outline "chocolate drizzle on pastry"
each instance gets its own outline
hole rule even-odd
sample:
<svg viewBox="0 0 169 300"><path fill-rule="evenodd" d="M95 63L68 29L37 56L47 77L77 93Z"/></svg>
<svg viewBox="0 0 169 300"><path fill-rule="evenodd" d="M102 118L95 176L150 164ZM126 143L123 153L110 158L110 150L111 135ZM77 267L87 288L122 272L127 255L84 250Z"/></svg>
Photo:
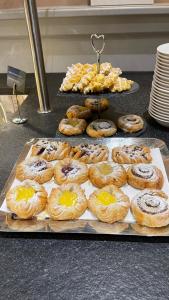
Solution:
<svg viewBox="0 0 169 300"><path fill-rule="evenodd" d="M158 195L154 192L149 191L149 192L146 191L140 195L137 199L137 203L140 209L144 212L148 214L152 214L153 215L165 212L168 208L168 204L166 200Z"/></svg>

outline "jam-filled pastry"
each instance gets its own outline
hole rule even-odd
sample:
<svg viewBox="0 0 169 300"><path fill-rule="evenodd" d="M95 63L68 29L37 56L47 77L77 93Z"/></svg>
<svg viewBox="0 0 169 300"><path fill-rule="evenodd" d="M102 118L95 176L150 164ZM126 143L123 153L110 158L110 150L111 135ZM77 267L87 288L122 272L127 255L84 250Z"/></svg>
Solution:
<svg viewBox="0 0 169 300"><path fill-rule="evenodd" d="M109 107L109 100L105 98L103 98L99 99L99 103L98 104L98 100L93 98L87 98L85 101L85 106L91 110L91 111L96 112L99 110L100 111L104 111L108 109Z"/></svg>
<svg viewBox="0 0 169 300"><path fill-rule="evenodd" d="M25 180L19 185L10 189L7 193L6 196L6 201L8 209L13 213L15 213L19 218L23 219L27 219L31 218L39 213L44 210L47 202L47 193L44 188L44 187L40 185L36 182L31 180Z"/></svg>
<svg viewBox="0 0 169 300"><path fill-rule="evenodd" d="M119 187L123 186L127 181L127 177L126 172L124 167L118 164L110 162L101 162L90 166L92 167L89 168L89 178L93 185L94 185L99 188L101 188L107 185L113 184Z"/></svg>
<svg viewBox="0 0 169 300"><path fill-rule="evenodd" d="M114 123L111 121L109 120L99 119L92 122L87 126L86 131L89 136L97 138L100 137L106 137L114 135L116 133L117 129Z"/></svg>
<svg viewBox="0 0 169 300"><path fill-rule="evenodd" d="M144 121L143 120L140 116L132 114L128 115L125 115L120 117L117 122L118 127L124 131L125 132L134 133L132 132L137 132L143 129L144 125Z"/></svg>
<svg viewBox="0 0 169 300"><path fill-rule="evenodd" d="M65 184L57 188L53 188L50 195L48 199L47 210L48 213L50 217L54 220L69 220L78 219L85 211L87 207L87 201L84 192L78 184L72 183L68 183L70 184Z"/></svg>
<svg viewBox="0 0 169 300"><path fill-rule="evenodd" d="M68 156L71 148L70 144L66 142L58 141L50 141L43 139L45 140L40 140L35 144L32 147L32 151L31 155L34 156L38 156L47 160L47 161L58 160L62 159Z"/></svg>
<svg viewBox="0 0 169 300"><path fill-rule="evenodd" d="M138 194L134 197L131 203L131 209L134 216L138 224L143 225L150 227L160 227L165 226L169 224L169 201L168 197L165 193L160 190L157 190L145 189Z"/></svg>
<svg viewBox="0 0 169 300"><path fill-rule="evenodd" d="M130 206L130 202L128 197L117 187L113 185L109 185L109 186L104 187L93 192L90 196L88 200L88 206L92 213L101 221L107 223L113 223L120 220L124 219L128 212Z"/></svg>
<svg viewBox="0 0 169 300"><path fill-rule="evenodd" d="M143 163L139 164L133 165L127 169L127 180L129 184L135 188L142 189L148 188L157 189L161 189L163 185L164 182L163 175L160 169L159 170L156 166L149 164L141 164Z"/></svg>
<svg viewBox="0 0 169 300"><path fill-rule="evenodd" d="M85 182L88 178L88 170L87 166L83 163L73 159L67 158L63 160L57 162L54 169L54 178L56 182L56 183L60 184L67 183L78 183L80 184Z"/></svg>
<svg viewBox="0 0 169 300"><path fill-rule="evenodd" d="M25 160L18 165L16 169L16 178L21 181L28 179L34 180L41 184L50 181L53 176L53 167L51 163L46 161L45 159L40 158L36 156L32 157L31 157Z"/></svg>
<svg viewBox="0 0 169 300"><path fill-rule="evenodd" d="M61 133L68 136L77 135L82 134L85 130L87 126L87 124L85 120L83 119L71 118L73 119L62 119L59 125L59 128L58 128Z"/></svg>
<svg viewBox="0 0 169 300"><path fill-rule="evenodd" d="M149 163L153 160L152 159L150 152L150 149L146 146L142 145L136 146L138 145L130 145L128 146L116 147L112 149L112 157L113 161L122 164L128 164L145 163Z"/></svg>
<svg viewBox="0 0 169 300"><path fill-rule="evenodd" d="M69 107L66 113L67 118L70 119L74 118L83 119L87 119L91 117L91 110L88 108L84 106L76 105L72 105L74 106Z"/></svg>
<svg viewBox="0 0 169 300"><path fill-rule="evenodd" d="M70 155L73 159L76 159L80 161L88 164L92 163L96 163L102 161L108 160L108 156L109 152L107 146L106 146L99 144L82 144L72 147Z"/></svg>

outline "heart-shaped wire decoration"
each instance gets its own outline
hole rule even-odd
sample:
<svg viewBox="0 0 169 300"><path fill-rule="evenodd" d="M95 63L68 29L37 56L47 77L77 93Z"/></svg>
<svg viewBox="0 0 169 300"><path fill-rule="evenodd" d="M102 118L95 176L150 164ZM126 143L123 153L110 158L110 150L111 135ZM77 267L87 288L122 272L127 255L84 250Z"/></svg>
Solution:
<svg viewBox="0 0 169 300"><path fill-rule="evenodd" d="M92 34L91 37L91 42L93 50L94 50L97 55L97 72L100 73L100 58L105 46L105 44L104 35ZM100 39L102 40L102 44L100 48L98 48L100 49L96 48L95 43L96 40L99 40Z"/></svg>

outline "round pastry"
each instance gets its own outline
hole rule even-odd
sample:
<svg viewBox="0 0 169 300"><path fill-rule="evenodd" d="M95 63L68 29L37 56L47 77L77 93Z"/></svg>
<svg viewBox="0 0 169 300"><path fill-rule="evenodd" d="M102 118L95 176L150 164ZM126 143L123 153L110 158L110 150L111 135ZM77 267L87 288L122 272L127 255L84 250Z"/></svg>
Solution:
<svg viewBox="0 0 169 300"><path fill-rule="evenodd" d="M74 105L69 108L68 109L66 113L67 118L70 119L74 118L83 119L87 119L91 117L91 110L88 108L83 106L75 105Z"/></svg>
<svg viewBox="0 0 169 300"><path fill-rule="evenodd" d="M136 165L132 165L127 171L127 179L129 184L135 188L142 189L148 188L157 189L161 189L163 185L164 179L163 180L163 175L160 169L159 170L156 166L149 164L138 164Z"/></svg>
<svg viewBox="0 0 169 300"><path fill-rule="evenodd" d="M107 146L106 146L99 144L82 144L72 147L70 155L73 159L76 159L80 161L88 164L92 163L96 163L102 161L108 160L109 151L108 150Z"/></svg>
<svg viewBox="0 0 169 300"><path fill-rule="evenodd" d="M76 160L70 159L71 158L67 158L65 159L60 161L56 163L54 170L54 178L56 182L56 183L60 184L67 183L78 183L80 184L85 182L88 178L88 170L87 166L83 163Z"/></svg>
<svg viewBox="0 0 169 300"><path fill-rule="evenodd" d="M103 234L118 234L128 229L129 225L128 223L123 223L121 222L117 223L119 222L113 224L109 224L98 221L90 221L88 222L91 227L98 233Z"/></svg>
<svg viewBox="0 0 169 300"><path fill-rule="evenodd" d="M157 228L148 227L140 225L136 223L132 224L131 225L132 229L138 233L145 236L168 236L169 234L169 226L168 226Z"/></svg>
<svg viewBox="0 0 169 300"><path fill-rule="evenodd" d="M48 200L47 209L49 215L52 219L57 220L70 220L79 218L85 211L87 207L87 201L84 192L79 185L74 183L69 183L71 184L66 184L61 186L57 188L52 189L51 193Z"/></svg>
<svg viewBox="0 0 169 300"><path fill-rule="evenodd" d="M92 165L89 169L89 178L93 185L94 185L99 188L101 188L107 185L113 184L118 187L120 187L125 184L126 184L127 180L127 176L124 167L118 164L110 162L101 162L94 165Z"/></svg>
<svg viewBox="0 0 169 300"><path fill-rule="evenodd" d="M19 218L23 219L27 219L31 218L39 213L44 210L47 202L47 194L43 186L39 185L37 182L30 180L25 180L20 185L10 189L7 193L6 196L6 201L8 209L12 212L16 214Z"/></svg>
<svg viewBox="0 0 169 300"><path fill-rule="evenodd" d="M85 98L85 106L91 110L91 111L95 112L99 111L103 111L107 110L109 106L109 102L108 99L104 98L99 99L99 103L98 100L98 99L91 98L87 98L86 100Z"/></svg>
<svg viewBox="0 0 169 300"><path fill-rule="evenodd" d="M98 119L99 120L95 120L88 125L86 131L89 136L97 138L100 137L106 137L114 135L116 133L117 129L114 123L111 121L110 120Z"/></svg>
<svg viewBox="0 0 169 300"><path fill-rule="evenodd" d="M73 119L62 119L59 125L59 128L58 128L61 133L68 136L77 135L82 134L85 130L87 126L87 124L85 120L83 119L71 118Z"/></svg>
<svg viewBox="0 0 169 300"><path fill-rule="evenodd" d="M16 178L21 181L28 179L34 180L41 184L50 181L53 176L53 167L51 163L43 159L36 156L34 157L32 157L25 160L18 165L16 169Z"/></svg>
<svg viewBox="0 0 169 300"><path fill-rule="evenodd" d="M137 115L131 114L129 115L125 115L120 117L117 122L118 127L124 131L125 132L129 132L131 133L140 131L144 127L144 123L143 119L139 116Z"/></svg>
<svg viewBox="0 0 169 300"><path fill-rule="evenodd" d="M169 202L168 197L165 193L160 190L157 190L145 189L135 196L132 201L131 205L131 209L134 216L138 224L143 225L150 227L160 227L165 226L169 224Z"/></svg>
<svg viewBox="0 0 169 300"><path fill-rule="evenodd" d="M51 141L43 139L41 140L40 140L35 144L32 147L32 151L31 155L34 156L38 156L47 160L47 161L58 160L62 159L66 157L67 157L70 152L71 146L70 147L69 143L60 141Z"/></svg>
<svg viewBox="0 0 169 300"><path fill-rule="evenodd" d="M109 185L101 189L99 189L93 192L90 196L88 200L88 206L92 213L101 221L108 223L114 223L114 222L122 220L127 214L130 206L130 202L128 197L117 187L113 185Z"/></svg>
<svg viewBox="0 0 169 300"><path fill-rule="evenodd" d="M121 164L125 164L142 163L149 163L153 160L152 159L150 152L150 149L146 146L142 145L136 146L138 145L132 145L128 146L116 147L112 149L112 157L113 161Z"/></svg>

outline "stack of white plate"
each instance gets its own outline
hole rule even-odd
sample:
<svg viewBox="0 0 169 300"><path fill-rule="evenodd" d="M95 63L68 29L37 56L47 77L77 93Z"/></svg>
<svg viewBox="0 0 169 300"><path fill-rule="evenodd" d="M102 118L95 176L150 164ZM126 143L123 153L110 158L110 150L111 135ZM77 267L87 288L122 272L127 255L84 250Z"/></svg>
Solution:
<svg viewBox="0 0 169 300"><path fill-rule="evenodd" d="M169 127L169 43L161 45L157 48L156 63L150 97L149 109L149 114L159 123L164 126Z"/></svg>

